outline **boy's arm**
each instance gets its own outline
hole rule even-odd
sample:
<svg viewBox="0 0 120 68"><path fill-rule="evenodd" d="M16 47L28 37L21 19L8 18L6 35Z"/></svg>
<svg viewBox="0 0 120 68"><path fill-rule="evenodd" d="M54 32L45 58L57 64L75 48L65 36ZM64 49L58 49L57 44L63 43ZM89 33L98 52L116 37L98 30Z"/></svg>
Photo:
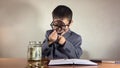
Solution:
<svg viewBox="0 0 120 68"><path fill-rule="evenodd" d="M80 58L81 54L82 55L81 42L82 42L81 37L78 38L74 40L77 40L73 43L70 42L66 40L66 42L62 48L64 51L64 52L68 57L69 58ZM72 40L73 40L73 39L72 38Z"/></svg>
<svg viewBox="0 0 120 68"><path fill-rule="evenodd" d="M46 38L43 43L42 46L42 57L44 57L48 55L49 54L50 54L51 49L51 45L49 45L48 37L49 35L47 30L46 34L45 38L46 36Z"/></svg>
<svg viewBox="0 0 120 68"><path fill-rule="evenodd" d="M42 56L43 58L47 56L49 53L50 55L51 47L48 46L48 42L49 41L45 40L42 45Z"/></svg>

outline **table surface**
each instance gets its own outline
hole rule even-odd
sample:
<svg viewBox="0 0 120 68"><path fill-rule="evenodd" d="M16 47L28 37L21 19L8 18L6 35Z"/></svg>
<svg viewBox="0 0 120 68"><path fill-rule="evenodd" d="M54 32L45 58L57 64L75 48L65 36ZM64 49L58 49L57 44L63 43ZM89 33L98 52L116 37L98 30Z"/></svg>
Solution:
<svg viewBox="0 0 120 68"><path fill-rule="evenodd" d="M28 67L29 63L26 59L18 58L0 58L0 68L35 68L33 67ZM85 66L75 65L71 65L57 66L50 66L44 65L44 68L120 68L120 64L108 63L98 63L98 66ZM34 67L37 68L41 68L39 67Z"/></svg>

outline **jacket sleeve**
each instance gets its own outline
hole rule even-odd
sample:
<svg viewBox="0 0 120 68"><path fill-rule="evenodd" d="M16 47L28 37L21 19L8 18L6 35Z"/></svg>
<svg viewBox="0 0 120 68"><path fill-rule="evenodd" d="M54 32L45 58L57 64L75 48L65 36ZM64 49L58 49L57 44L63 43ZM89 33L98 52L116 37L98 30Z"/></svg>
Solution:
<svg viewBox="0 0 120 68"><path fill-rule="evenodd" d="M77 37L79 38L75 39L74 43L70 43L72 42L66 40L66 42L62 48L63 48L64 52L68 57L69 58L80 58L81 54L82 55L81 42L82 42L81 37Z"/></svg>
<svg viewBox="0 0 120 68"><path fill-rule="evenodd" d="M42 49L42 58L43 58L50 54L51 50L51 48L48 44L48 35L49 37L48 32L47 31L45 37L46 37L44 41L43 40Z"/></svg>

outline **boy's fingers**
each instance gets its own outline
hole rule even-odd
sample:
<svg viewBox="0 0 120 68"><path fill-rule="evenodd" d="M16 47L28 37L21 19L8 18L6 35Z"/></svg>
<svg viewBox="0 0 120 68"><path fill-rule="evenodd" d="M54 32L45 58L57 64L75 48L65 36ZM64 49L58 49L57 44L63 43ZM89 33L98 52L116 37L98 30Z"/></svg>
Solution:
<svg viewBox="0 0 120 68"><path fill-rule="evenodd" d="M53 33L54 35L56 32L56 30L54 30Z"/></svg>

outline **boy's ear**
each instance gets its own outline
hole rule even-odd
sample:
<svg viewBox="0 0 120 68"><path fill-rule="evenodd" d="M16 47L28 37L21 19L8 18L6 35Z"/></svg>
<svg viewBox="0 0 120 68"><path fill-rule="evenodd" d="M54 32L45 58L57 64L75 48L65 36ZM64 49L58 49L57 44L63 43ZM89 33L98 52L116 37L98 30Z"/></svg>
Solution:
<svg viewBox="0 0 120 68"><path fill-rule="evenodd" d="M69 25L70 26L73 22L73 21L72 19Z"/></svg>

